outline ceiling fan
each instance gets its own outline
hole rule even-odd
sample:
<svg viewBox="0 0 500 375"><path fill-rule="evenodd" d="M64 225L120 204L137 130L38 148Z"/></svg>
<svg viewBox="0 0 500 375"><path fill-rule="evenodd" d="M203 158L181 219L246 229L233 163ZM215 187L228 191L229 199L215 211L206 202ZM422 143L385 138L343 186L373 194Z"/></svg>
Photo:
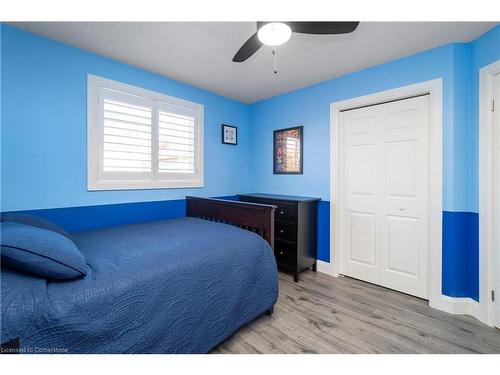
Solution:
<svg viewBox="0 0 500 375"><path fill-rule="evenodd" d="M257 32L252 35L242 46L233 57L232 62L242 62L248 59L264 45L273 46L277 46L285 43L290 39L292 32L304 34L326 35L333 34L342 34L354 32L360 22L257 22Z"/></svg>

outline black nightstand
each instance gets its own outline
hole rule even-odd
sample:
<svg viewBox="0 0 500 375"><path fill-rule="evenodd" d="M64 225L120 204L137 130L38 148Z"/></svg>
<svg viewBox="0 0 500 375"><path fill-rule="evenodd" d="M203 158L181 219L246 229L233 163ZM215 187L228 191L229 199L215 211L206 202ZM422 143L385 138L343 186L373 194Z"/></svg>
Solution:
<svg viewBox="0 0 500 375"><path fill-rule="evenodd" d="M257 193L259 194L238 194L240 201L276 205L275 218L275 231L274 252L279 269L293 273L295 282L299 282L299 273L307 268L312 267L313 271L316 271L317 254L317 235L316 231L317 215L317 207L319 198L295 196L266 194Z"/></svg>

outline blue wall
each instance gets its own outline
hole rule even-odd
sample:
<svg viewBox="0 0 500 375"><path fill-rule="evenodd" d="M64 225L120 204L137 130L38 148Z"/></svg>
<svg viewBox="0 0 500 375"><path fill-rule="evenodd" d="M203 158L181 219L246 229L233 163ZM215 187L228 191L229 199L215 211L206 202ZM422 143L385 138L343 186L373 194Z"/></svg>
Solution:
<svg viewBox="0 0 500 375"><path fill-rule="evenodd" d="M69 232L75 232L96 229L113 226L158 220L165 220L185 216L186 208L186 199L182 199L161 201L126 203L120 204L100 205L31 210L19 211L24 214L30 214L47 219L59 225Z"/></svg>
<svg viewBox="0 0 500 375"><path fill-rule="evenodd" d="M253 191L322 197L318 215L319 259L329 262L329 186L329 104L333 102L437 78L443 79L443 293L450 296L478 298L478 81L479 69L500 58L500 25L471 43L450 44L268 99L249 106L173 80L7 26L0 25L1 147L1 211L42 209L33 212L55 221L72 231L125 223L182 216L185 208L184 195L218 196ZM88 73L97 75L201 103L205 106L205 187L201 189L178 189L86 192L86 77ZM295 125L304 125L304 175L272 175L272 130ZM220 123L238 124L239 138L237 148L220 143Z"/></svg>
<svg viewBox="0 0 500 375"><path fill-rule="evenodd" d="M228 195L247 190L249 175L242 166L249 165L250 157L250 127L249 106L179 82L154 74L2 24L2 44L1 89L3 93L1 105L2 133L1 153L2 175L1 187L2 191L1 211L94 205L126 202L155 201L182 198L187 195L209 196L216 195ZM88 73L134 85L203 104L205 111L205 187L200 189L168 189L88 192L86 188L86 92L87 88L86 81ZM239 139L237 147L221 144L220 127L223 122L238 125Z"/></svg>
<svg viewBox="0 0 500 375"><path fill-rule="evenodd" d="M455 56L469 47L461 44L451 44L371 68L253 104L251 108L252 129L251 133L254 155L252 162L253 190L317 196L329 201L330 118L330 103L437 78L443 77L443 145L444 149L443 204L445 210L468 211L472 206L465 187L461 184L461 175L465 174L468 168L461 160L455 160L470 146L459 142L465 137L457 136L464 132L467 123L454 124L454 119L467 117L468 108L454 105L459 99L455 98L456 70L463 67L456 67ZM295 125L304 125L304 174L284 176L272 175L272 130Z"/></svg>
<svg viewBox="0 0 500 375"><path fill-rule="evenodd" d="M478 123L478 72L480 68L500 58L500 25L471 43L451 44L370 68L256 103L251 106L251 133L254 156L252 160L252 190L275 193L317 196L328 202L330 185L329 174L330 145L329 122L329 105L333 102L442 77L443 87L443 210L443 293L450 296L478 298L479 281L478 272L478 160ZM272 130L297 125L304 125L304 175L272 175ZM329 261L329 222L328 213L320 210L318 227L321 240L318 251L320 260Z"/></svg>
<svg viewBox="0 0 500 375"><path fill-rule="evenodd" d="M252 161L252 190L290 194L317 196L329 202L330 178L330 103L337 101L437 78L443 77L443 133L444 161L443 202L445 209L464 209L470 206L466 192L467 188L456 182L458 172L465 168L459 163L455 163L455 158L459 156L456 149L465 147L454 139L460 127L454 125L454 118L464 118L463 114L454 106L455 100L454 90L455 76L455 56L467 48L463 45L455 44L445 46L381 65L256 103L251 106L252 136L252 147L255 151ZM297 125L304 125L304 174L283 176L272 174L272 138L273 130ZM319 260L330 261L329 241L323 241L318 250ZM329 226L322 224L328 215L325 211L320 217L319 226L322 238L329 238Z"/></svg>
<svg viewBox="0 0 500 375"><path fill-rule="evenodd" d="M454 297L470 297L478 301L479 299L479 288L478 284L479 278L478 235L479 227L478 214L471 212L443 212L443 259L442 290L443 294Z"/></svg>

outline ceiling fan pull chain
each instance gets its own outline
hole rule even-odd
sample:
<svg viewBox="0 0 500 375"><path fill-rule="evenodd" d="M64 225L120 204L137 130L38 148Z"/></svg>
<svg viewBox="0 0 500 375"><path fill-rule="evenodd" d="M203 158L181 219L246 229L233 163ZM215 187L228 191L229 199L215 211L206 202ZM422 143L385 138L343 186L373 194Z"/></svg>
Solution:
<svg viewBox="0 0 500 375"><path fill-rule="evenodd" d="M276 49L273 49L272 52L274 56L274 74L277 74L277 56Z"/></svg>

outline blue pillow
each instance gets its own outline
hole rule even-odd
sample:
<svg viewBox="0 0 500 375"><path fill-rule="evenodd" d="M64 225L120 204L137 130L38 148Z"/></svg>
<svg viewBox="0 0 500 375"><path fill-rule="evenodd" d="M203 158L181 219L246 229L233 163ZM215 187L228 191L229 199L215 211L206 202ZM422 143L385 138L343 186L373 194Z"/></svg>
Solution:
<svg viewBox="0 0 500 375"><path fill-rule="evenodd" d="M58 233L72 240L72 238L70 234L62 228L56 224L50 221L36 216L26 214L6 213L2 213L1 216L1 221L8 221L32 226L53 231Z"/></svg>
<svg viewBox="0 0 500 375"><path fill-rule="evenodd" d="M28 273L48 279L65 280L80 278L86 276L88 267L83 256L75 245L72 240L56 232L24 224L5 221L0 224L0 229L1 235L0 240L2 265L20 272Z"/></svg>

